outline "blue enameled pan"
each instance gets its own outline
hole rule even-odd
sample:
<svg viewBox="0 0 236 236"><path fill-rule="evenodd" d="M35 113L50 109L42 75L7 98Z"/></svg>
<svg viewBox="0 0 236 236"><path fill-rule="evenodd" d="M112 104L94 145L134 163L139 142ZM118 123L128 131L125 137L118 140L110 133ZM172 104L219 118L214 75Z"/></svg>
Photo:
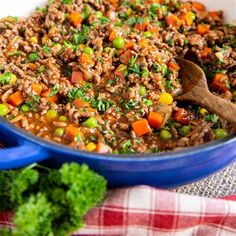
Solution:
<svg viewBox="0 0 236 236"><path fill-rule="evenodd" d="M167 153L144 155L114 155L91 153L77 150L61 145L45 141L25 132L24 130L18 128L1 118L0 119L0 141L8 147L4 149L0 149L0 170L22 167L31 163L43 161L47 160L47 164L57 166L64 162L71 162L86 163L94 170L106 177L110 186L127 186L144 184L166 188L173 187L193 182L209 175L228 165L236 160L236 136L232 135L224 139L208 143L197 147Z"/></svg>

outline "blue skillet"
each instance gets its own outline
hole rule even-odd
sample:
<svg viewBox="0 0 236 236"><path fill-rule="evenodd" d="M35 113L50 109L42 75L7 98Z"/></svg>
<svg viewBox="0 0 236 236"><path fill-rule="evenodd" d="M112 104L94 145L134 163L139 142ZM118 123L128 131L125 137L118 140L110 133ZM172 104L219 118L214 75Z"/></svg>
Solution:
<svg viewBox="0 0 236 236"><path fill-rule="evenodd" d="M110 186L130 186L143 184L165 188L178 186L196 181L211 174L228 165L236 160L236 136L232 135L224 139L208 143L200 146L179 151L158 154L142 155L118 155L90 153L73 149L66 146L45 141L18 128L1 118L0 119L0 141L9 148L0 149L0 170L22 167L31 163L45 161L52 166L57 166L65 162L71 162L86 163L94 170L106 177Z"/></svg>

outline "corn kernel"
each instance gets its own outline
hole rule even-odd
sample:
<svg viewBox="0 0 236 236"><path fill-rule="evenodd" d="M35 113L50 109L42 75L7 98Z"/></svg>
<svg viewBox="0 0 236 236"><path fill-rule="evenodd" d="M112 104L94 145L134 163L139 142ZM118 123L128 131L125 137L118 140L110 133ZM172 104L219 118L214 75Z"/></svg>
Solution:
<svg viewBox="0 0 236 236"><path fill-rule="evenodd" d="M199 112L202 117L203 115L203 117L209 114L207 110L205 108L201 108Z"/></svg>
<svg viewBox="0 0 236 236"><path fill-rule="evenodd" d="M37 44L38 44L38 38L35 36L34 36L30 38L30 42Z"/></svg>
<svg viewBox="0 0 236 236"><path fill-rule="evenodd" d="M126 13L129 17L132 13L132 9L130 8L128 8L126 12Z"/></svg>
<svg viewBox="0 0 236 236"><path fill-rule="evenodd" d="M96 150L97 146L95 143L91 142L90 142L86 145L86 149L91 152Z"/></svg>
<svg viewBox="0 0 236 236"><path fill-rule="evenodd" d="M17 80L17 78L15 74L11 74L10 84L15 84L15 83Z"/></svg>
<svg viewBox="0 0 236 236"><path fill-rule="evenodd" d="M173 98L171 94L167 93L163 93L160 95L159 102L160 103L161 103L169 105L173 103Z"/></svg>

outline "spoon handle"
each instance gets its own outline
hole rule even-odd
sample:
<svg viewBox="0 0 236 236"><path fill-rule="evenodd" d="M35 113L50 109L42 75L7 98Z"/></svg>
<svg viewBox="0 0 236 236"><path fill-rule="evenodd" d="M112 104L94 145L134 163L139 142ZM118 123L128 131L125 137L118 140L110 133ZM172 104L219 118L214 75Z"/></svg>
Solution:
<svg viewBox="0 0 236 236"><path fill-rule="evenodd" d="M229 122L234 125L236 125L236 105L231 102L224 99L213 94L209 92L205 93L200 102L200 105L205 108L209 111L218 115L223 118Z"/></svg>

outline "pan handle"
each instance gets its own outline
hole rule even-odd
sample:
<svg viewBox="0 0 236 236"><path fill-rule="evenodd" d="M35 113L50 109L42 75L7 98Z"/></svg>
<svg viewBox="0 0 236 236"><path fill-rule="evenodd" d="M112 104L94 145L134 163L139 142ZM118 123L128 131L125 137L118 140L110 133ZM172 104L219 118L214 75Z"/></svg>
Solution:
<svg viewBox="0 0 236 236"><path fill-rule="evenodd" d="M27 141L22 141L24 142L19 143L19 146L4 149L0 149L0 170L4 170L18 168L31 164L35 162L39 162L44 160L48 158L49 157L47 152L41 147L37 145L31 143Z"/></svg>

